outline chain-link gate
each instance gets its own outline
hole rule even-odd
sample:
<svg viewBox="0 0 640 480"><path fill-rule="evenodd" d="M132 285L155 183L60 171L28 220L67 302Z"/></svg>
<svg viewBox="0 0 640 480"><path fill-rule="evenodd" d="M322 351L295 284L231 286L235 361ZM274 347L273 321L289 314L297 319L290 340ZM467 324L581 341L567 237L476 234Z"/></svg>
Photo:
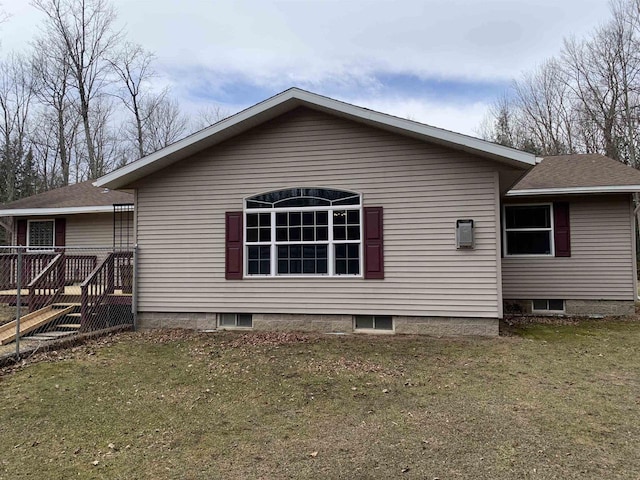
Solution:
<svg viewBox="0 0 640 480"><path fill-rule="evenodd" d="M19 358L38 350L67 343L84 335L93 335L135 325L134 281L136 260L136 249L90 248L56 247L52 250L35 250L28 247L0 247L0 360L8 356L15 355Z"/></svg>

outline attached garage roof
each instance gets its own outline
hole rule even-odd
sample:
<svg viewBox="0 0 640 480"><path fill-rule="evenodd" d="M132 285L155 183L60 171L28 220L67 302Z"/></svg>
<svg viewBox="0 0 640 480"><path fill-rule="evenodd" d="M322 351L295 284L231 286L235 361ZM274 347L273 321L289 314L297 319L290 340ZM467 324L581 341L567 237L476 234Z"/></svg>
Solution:
<svg viewBox="0 0 640 480"><path fill-rule="evenodd" d="M207 148L211 147L298 107L306 107L396 133L471 153L519 168L526 169L535 164L536 157L531 154L472 137L367 109L295 88L291 88L243 111L119 169L98 179L95 185L113 188L122 188L146 176Z"/></svg>
<svg viewBox="0 0 640 480"><path fill-rule="evenodd" d="M640 191L640 171L635 169L620 162L599 154L575 154L569 155L545 157L541 162L532 169L508 192L507 196L600 193L627 193Z"/></svg>
<svg viewBox="0 0 640 480"><path fill-rule="evenodd" d="M5 204L0 206L0 216L26 216L109 212L113 211L113 204L122 204L133 203L133 194L94 186L92 181L85 181L38 194Z"/></svg>

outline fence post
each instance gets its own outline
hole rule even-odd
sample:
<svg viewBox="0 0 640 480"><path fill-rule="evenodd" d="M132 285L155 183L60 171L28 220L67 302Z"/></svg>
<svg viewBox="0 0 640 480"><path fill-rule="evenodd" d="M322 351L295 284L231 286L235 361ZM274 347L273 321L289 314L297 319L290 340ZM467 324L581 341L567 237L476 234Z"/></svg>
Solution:
<svg viewBox="0 0 640 480"><path fill-rule="evenodd" d="M17 266L17 275L16 284L17 288L16 297L16 336L15 340L16 346L16 359L19 360L20 356L20 330L21 308L21 298L22 276L22 249L18 247Z"/></svg>
<svg viewBox="0 0 640 480"><path fill-rule="evenodd" d="M132 299L131 306L133 318L133 325L134 331L137 330L137 297L138 287L137 289L138 281L138 248L136 243L133 248L133 252L132 285Z"/></svg>

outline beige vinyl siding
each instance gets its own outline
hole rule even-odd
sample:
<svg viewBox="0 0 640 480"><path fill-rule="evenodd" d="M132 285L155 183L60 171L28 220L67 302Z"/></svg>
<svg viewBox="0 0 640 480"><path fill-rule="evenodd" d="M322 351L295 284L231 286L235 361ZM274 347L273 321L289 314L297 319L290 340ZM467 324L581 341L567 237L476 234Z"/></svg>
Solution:
<svg viewBox="0 0 640 480"><path fill-rule="evenodd" d="M630 195L616 196L600 196L575 198L570 200L571 257L505 257L502 262L503 294L505 299L568 299L587 300L594 299L617 300L634 300L636 296L634 289L634 259L632 209Z"/></svg>
<svg viewBox="0 0 640 480"><path fill-rule="evenodd" d="M139 249L138 286L140 312L212 312L381 314L479 317L496 318L499 314L496 203L498 199L498 167L492 162L306 109L299 109L157 173L137 185L137 229ZM362 193L364 206L384 206L385 280L371 280L348 278L249 278L233 281L225 281L225 211L242 211L244 197L276 189L306 186L341 188ZM459 218L473 218L476 223L476 250L459 252L455 247L455 221Z"/></svg>
<svg viewBox="0 0 640 480"><path fill-rule="evenodd" d="M100 213L98 214L84 214L68 216L66 223L66 245L72 247L107 247L111 248L113 245L113 213Z"/></svg>

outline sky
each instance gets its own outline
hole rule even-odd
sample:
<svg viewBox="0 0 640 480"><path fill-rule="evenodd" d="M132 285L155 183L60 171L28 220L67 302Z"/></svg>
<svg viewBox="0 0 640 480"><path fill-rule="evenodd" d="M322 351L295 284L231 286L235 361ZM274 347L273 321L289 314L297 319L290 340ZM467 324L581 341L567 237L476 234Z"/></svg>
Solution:
<svg viewBox="0 0 640 480"><path fill-rule="evenodd" d="M209 106L217 106L231 114L294 86L361 106L474 136L493 101L507 90L512 80L559 52L563 39L571 36L584 37L609 18L608 0L265 0L111 0L118 14L117 25L124 30L128 38L156 54L157 85L168 86L185 111L192 114ZM0 0L0 4L10 18L0 26L0 56L10 51L26 49L34 35L38 34L43 15L30 5L29 0Z"/></svg>

